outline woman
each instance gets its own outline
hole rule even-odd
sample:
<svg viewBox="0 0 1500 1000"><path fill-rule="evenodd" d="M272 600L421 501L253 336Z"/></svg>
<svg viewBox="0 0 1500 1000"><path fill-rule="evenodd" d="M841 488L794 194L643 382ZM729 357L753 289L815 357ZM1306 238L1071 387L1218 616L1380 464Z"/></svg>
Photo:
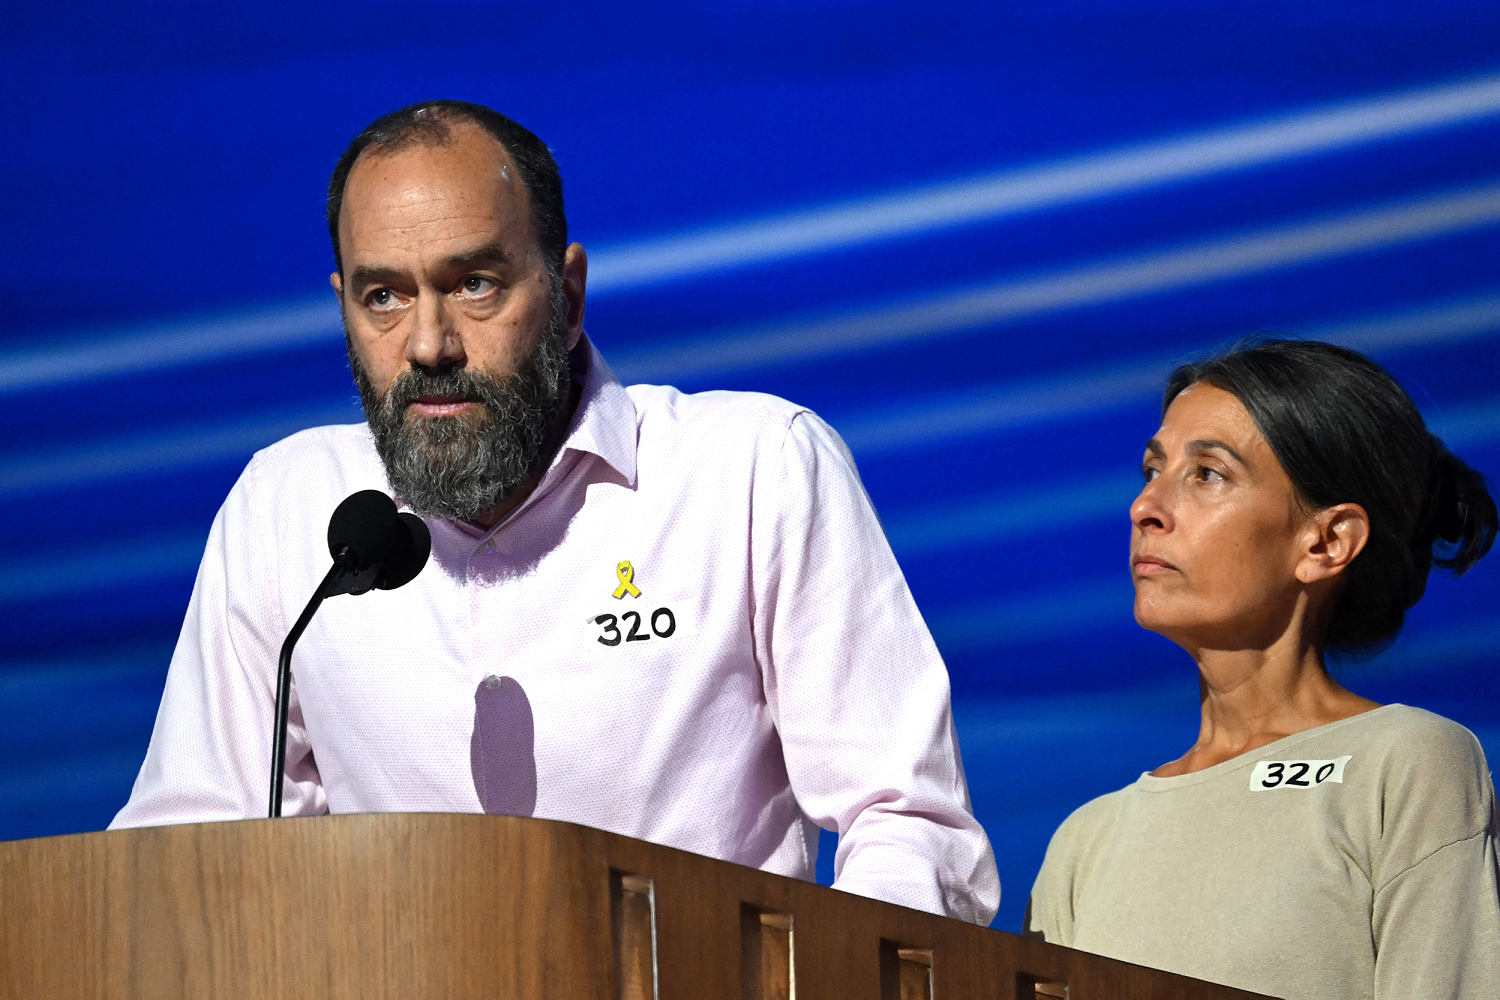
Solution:
<svg viewBox="0 0 1500 1000"><path fill-rule="evenodd" d="M1471 733L1447 719L1402 704L1381 706L1342 687L1325 670L1325 652L1373 650L1394 639L1435 563L1460 575L1488 550L1496 532L1496 507L1479 476L1430 435L1409 397L1381 368L1355 352L1316 342L1267 341L1207 362L1181 367L1169 378L1161 427L1146 446L1143 488L1131 508L1136 620L1180 645L1198 663L1201 735L1183 756L1076 810L1055 834L1032 894L1027 931L1067 946L1284 998L1500 997L1500 899L1495 792L1482 751Z"/></svg>

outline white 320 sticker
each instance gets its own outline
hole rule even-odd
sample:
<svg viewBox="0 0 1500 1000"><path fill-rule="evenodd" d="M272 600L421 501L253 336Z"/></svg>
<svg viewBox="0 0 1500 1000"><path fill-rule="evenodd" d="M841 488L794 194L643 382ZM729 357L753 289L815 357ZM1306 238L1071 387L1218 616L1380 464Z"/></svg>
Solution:
<svg viewBox="0 0 1500 1000"><path fill-rule="evenodd" d="M1346 755L1330 760L1272 761L1259 761L1252 770L1250 780L1250 791L1260 791L1279 789L1305 789L1328 783L1342 783L1345 766L1353 755Z"/></svg>

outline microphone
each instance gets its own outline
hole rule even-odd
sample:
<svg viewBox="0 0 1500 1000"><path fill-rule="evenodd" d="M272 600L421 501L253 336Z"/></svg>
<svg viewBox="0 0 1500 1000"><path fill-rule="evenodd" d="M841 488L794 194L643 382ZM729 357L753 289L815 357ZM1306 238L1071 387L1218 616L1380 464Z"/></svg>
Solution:
<svg viewBox="0 0 1500 1000"><path fill-rule="evenodd" d="M425 565L430 555L431 541L429 529L421 519L410 512L398 512L392 498L377 490L360 490L340 502L329 520L328 547L333 563L289 633L280 652L275 711L269 816L275 818L281 815L290 690L290 663L293 648L324 599L340 594L360 595L374 589L393 590L413 580Z"/></svg>
<svg viewBox="0 0 1500 1000"><path fill-rule="evenodd" d="M430 535L424 522L414 514L397 511L392 498L377 490L364 490L351 495L339 504L331 517L328 530L328 545L336 572L322 586L323 597L346 593L356 595L375 589L395 589L413 579L425 564L430 551Z"/></svg>

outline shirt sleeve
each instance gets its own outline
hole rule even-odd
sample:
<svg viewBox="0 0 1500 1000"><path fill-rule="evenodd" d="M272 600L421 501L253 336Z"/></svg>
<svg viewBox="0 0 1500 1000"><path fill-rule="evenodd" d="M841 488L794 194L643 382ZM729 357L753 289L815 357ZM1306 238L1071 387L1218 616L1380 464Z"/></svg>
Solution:
<svg viewBox="0 0 1500 1000"><path fill-rule="evenodd" d="M257 457L241 476L214 520L172 661L146 756L128 801L110 825L115 828L262 817L267 815L277 661L281 641L289 625L276 598L275 528L269 498L259 493L262 468ZM326 812L326 803L293 690L282 809L285 815Z"/></svg>
<svg viewBox="0 0 1500 1000"><path fill-rule="evenodd" d="M752 510L755 644L768 704L779 735L792 788L804 813L820 826L839 832L834 887L981 924L991 921L999 903L999 880L989 840L973 815L951 715L948 673L912 598L843 442L816 416L803 410L791 419L778 452L758 463Z"/></svg>
<svg viewBox="0 0 1500 1000"><path fill-rule="evenodd" d="M1500 831L1493 782L1477 740L1460 726L1452 725L1435 740L1420 748L1414 764L1391 775L1385 792L1383 844L1387 845L1373 887L1372 932L1376 951L1374 997L1379 1000L1415 997L1490 998L1500 996L1500 865L1496 862Z"/></svg>
<svg viewBox="0 0 1500 1000"><path fill-rule="evenodd" d="M1076 812L1053 834L1029 898L1022 931L1023 936L1040 938L1051 943L1073 947L1073 887L1076 881L1078 859L1075 847L1078 821Z"/></svg>

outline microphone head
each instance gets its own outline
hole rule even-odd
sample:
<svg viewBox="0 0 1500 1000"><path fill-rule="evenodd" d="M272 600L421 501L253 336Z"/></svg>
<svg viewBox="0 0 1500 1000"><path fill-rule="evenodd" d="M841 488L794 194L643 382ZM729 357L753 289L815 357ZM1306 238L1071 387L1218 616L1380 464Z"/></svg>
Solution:
<svg viewBox="0 0 1500 1000"><path fill-rule="evenodd" d="M393 529L397 516L396 506L390 497L378 490L363 490L350 495L339 504L331 516L328 531L328 545L331 556L350 570L362 572L384 561L396 539Z"/></svg>
<svg viewBox="0 0 1500 1000"><path fill-rule="evenodd" d="M343 593L358 595L375 588L394 589L411 581L425 565L430 553L430 533L424 522L414 514L397 511L394 501L380 490L364 490L351 495L338 505L330 520L328 535L329 550L337 569L324 588L324 597Z"/></svg>
<svg viewBox="0 0 1500 1000"><path fill-rule="evenodd" d="M429 529L419 516L409 512L400 512L395 529L400 538L393 546L385 560L375 584L376 588L390 590L400 587L413 580L424 567L430 555L431 541Z"/></svg>

